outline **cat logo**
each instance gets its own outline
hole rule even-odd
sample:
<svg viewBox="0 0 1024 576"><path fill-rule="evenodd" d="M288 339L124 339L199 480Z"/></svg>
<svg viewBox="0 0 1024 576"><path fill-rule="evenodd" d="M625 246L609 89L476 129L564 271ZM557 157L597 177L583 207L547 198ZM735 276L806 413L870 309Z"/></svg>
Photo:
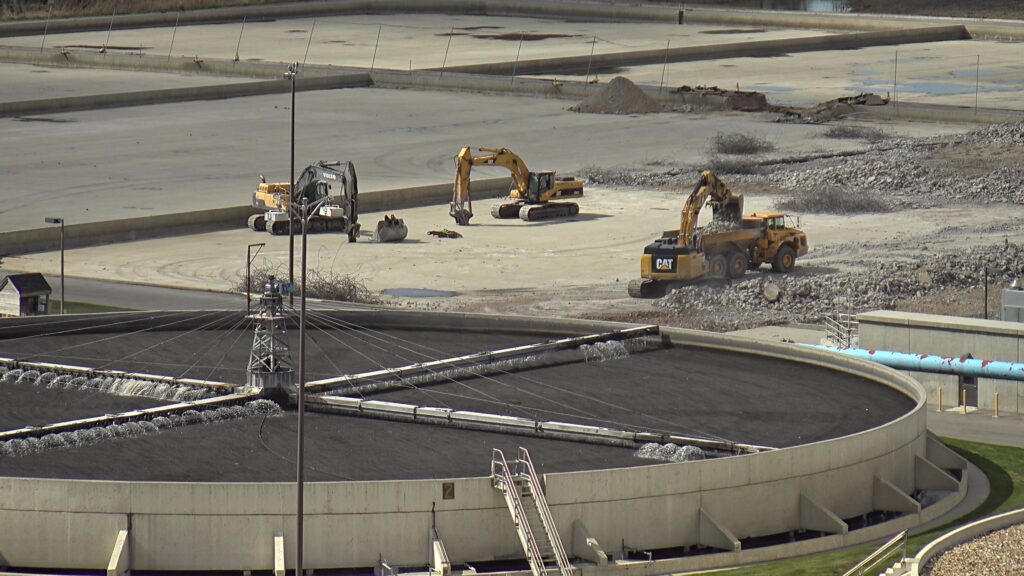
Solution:
<svg viewBox="0 0 1024 576"><path fill-rule="evenodd" d="M662 272L670 272L674 270L676 261L675 257L659 257L655 259L655 270Z"/></svg>

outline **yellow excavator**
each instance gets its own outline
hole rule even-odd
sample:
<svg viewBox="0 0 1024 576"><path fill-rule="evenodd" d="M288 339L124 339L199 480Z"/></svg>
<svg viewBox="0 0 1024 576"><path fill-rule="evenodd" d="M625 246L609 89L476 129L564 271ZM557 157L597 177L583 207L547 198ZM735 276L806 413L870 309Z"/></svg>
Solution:
<svg viewBox="0 0 1024 576"><path fill-rule="evenodd" d="M571 216L579 213L578 205L571 202L553 202L552 200L568 198L578 198L583 196L583 181L573 178L558 178L553 171L531 172L522 158L507 148L478 148L482 155L474 156L470 147L463 147L455 159L456 171L452 202L450 206L450 213L458 225L467 225L473 215L470 187L470 174L473 167L490 165L504 167L510 171L512 178L509 195L512 202L501 204L492 208L491 213L493 217L501 219L518 217L525 221Z"/></svg>
<svg viewBox="0 0 1024 576"><path fill-rule="evenodd" d="M707 278L736 279L768 262L775 272L791 272L797 258L808 252L807 237L803 231L786 225L786 215L781 213L756 213L742 217L743 196L730 190L711 170L701 172L697 184L684 203L679 230L665 231L661 238L646 247L641 260L641 278L629 282L628 295L638 298L662 295L668 287ZM705 204L712 206L713 219L710 225L698 229L698 217Z"/></svg>
<svg viewBox="0 0 1024 576"><path fill-rule="evenodd" d="M358 219L358 185L354 165L350 162L330 162L320 161L305 168L296 182L296 200L305 198L310 204L327 198L309 221L309 232L341 231L347 234L349 242L355 242L360 230ZM254 231L266 231L273 235L288 234L290 219L296 230L302 231L296 214L289 214L292 200L291 183L267 183L261 174L261 182L252 197L252 206L262 211L249 217L247 226Z"/></svg>

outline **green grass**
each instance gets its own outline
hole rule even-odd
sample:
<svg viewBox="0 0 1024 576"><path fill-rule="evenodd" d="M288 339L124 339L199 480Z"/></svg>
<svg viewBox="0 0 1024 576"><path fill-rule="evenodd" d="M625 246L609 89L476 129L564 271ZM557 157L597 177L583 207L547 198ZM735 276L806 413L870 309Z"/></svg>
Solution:
<svg viewBox="0 0 1024 576"><path fill-rule="evenodd" d="M908 544L909 554L914 554L927 543L956 526L968 523L986 516L1024 507L1024 449L943 438L945 444L976 465L988 476L991 487L990 494L978 509L942 527L910 538ZM867 545L799 558L757 565L721 572L730 576L817 576L840 575L875 550L879 544Z"/></svg>
<svg viewBox="0 0 1024 576"><path fill-rule="evenodd" d="M65 303L64 314L98 313L126 311L130 309L81 302L69 301ZM49 311L50 315L60 315L60 300L56 299L51 299L49 305Z"/></svg>

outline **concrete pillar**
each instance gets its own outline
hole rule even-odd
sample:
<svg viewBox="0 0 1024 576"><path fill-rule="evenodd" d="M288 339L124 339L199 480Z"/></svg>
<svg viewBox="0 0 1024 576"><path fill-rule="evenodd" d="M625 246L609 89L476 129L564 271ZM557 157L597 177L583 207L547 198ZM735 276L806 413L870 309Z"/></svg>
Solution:
<svg viewBox="0 0 1024 576"><path fill-rule="evenodd" d="M600 566L605 566L609 563L607 555L596 539L592 537L583 523L579 520L574 520L572 530L572 555L594 563Z"/></svg>
<svg viewBox="0 0 1024 576"><path fill-rule="evenodd" d="M738 552L741 548L741 544L737 538L726 528L713 519L702 507L699 511L699 543L702 545L734 552Z"/></svg>
<svg viewBox="0 0 1024 576"><path fill-rule="evenodd" d="M283 534L277 533L274 537L274 563L273 572L274 576L286 576L285 551L285 543Z"/></svg>
<svg viewBox="0 0 1024 576"><path fill-rule="evenodd" d="M890 512L911 513L918 513L922 510L920 503L901 491L898 487L885 480L875 476L873 486L872 505L875 510Z"/></svg>
<svg viewBox="0 0 1024 576"><path fill-rule="evenodd" d="M959 482L933 463L919 456L915 456L915 488L919 490L940 490L955 491L959 489Z"/></svg>
<svg viewBox="0 0 1024 576"><path fill-rule="evenodd" d="M848 525L840 518L830 510L821 505L805 494L801 493L800 498L800 527L806 530L831 533L836 534L846 534L848 531Z"/></svg>
<svg viewBox="0 0 1024 576"><path fill-rule="evenodd" d="M431 528L431 546L430 573L440 576L451 576L451 565L444 545L436 531Z"/></svg>
<svg viewBox="0 0 1024 576"><path fill-rule="evenodd" d="M926 442L926 458L933 464L942 469L953 469L966 470L967 466L967 460L948 447L935 437L929 436Z"/></svg>
<svg viewBox="0 0 1024 576"><path fill-rule="evenodd" d="M107 568L107 576L122 576L128 573L130 566L129 541L128 539L129 533L128 529L122 529L117 534Z"/></svg>

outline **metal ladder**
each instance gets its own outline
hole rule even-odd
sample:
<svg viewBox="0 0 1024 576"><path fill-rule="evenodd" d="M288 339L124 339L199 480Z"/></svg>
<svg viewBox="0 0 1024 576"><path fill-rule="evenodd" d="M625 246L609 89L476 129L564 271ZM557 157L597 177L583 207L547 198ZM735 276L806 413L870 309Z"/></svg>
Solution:
<svg viewBox="0 0 1024 576"><path fill-rule="evenodd" d="M518 537L528 560L533 576L545 576L555 569L560 576L573 576L574 571L562 544L548 506L541 484L527 450L521 447L511 469L501 449L493 449L491 468L492 483L503 495L514 523Z"/></svg>

